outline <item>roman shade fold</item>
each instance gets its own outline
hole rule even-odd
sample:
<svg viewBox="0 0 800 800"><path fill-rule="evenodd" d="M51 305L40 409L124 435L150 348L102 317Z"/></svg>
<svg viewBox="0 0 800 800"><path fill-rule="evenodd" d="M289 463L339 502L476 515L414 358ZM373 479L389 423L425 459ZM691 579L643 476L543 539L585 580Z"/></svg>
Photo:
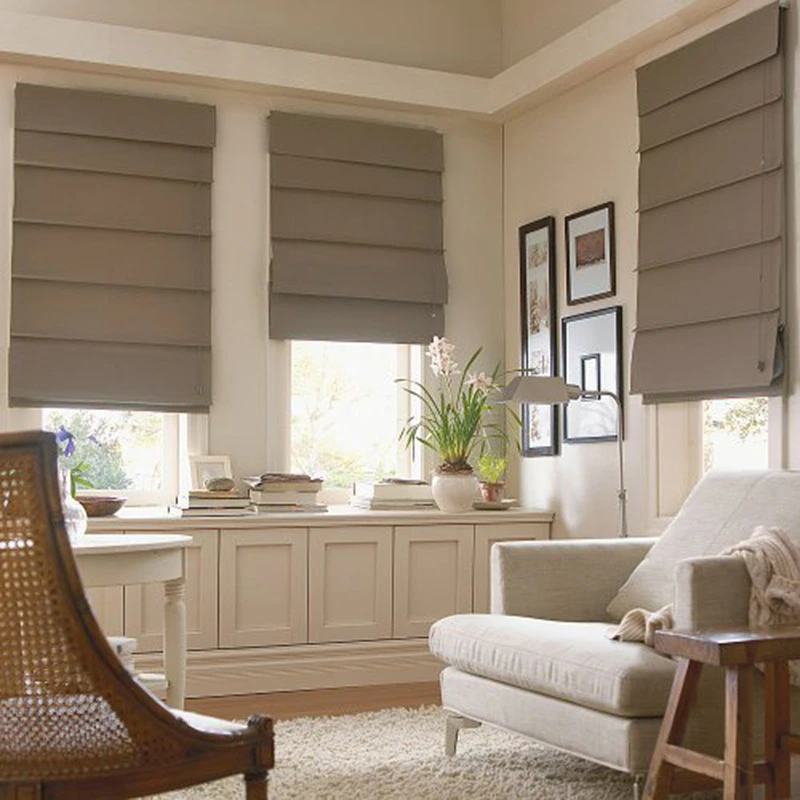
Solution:
<svg viewBox="0 0 800 800"><path fill-rule="evenodd" d="M210 366L211 326L211 190L215 136L215 108L179 101L19 84L16 89L15 156L9 403L19 406L62 406L187 411L206 411L211 401Z"/></svg>
<svg viewBox="0 0 800 800"><path fill-rule="evenodd" d="M433 131L345 119L273 112L269 119L271 237L270 338L281 339L424 343L444 332L444 305L447 301L447 281L443 249L442 198L443 149L441 135Z"/></svg>
<svg viewBox="0 0 800 800"><path fill-rule="evenodd" d="M781 393L784 381L783 347L785 234L783 58L780 45L781 10L774 3L637 70L640 139L637 316L631 372L631 392L641 394L646 403Z"/></svg>

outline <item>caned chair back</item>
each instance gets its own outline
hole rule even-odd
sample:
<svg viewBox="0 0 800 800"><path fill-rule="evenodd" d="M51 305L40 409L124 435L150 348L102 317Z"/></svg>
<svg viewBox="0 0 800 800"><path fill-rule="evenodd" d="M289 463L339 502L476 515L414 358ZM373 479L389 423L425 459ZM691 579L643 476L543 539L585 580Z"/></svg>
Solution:
<svg viewBox="0 0 800 800"><path fill-rule="evenodd" d="M169 730L177 726L170 712L132 679L116 658L93 617L81 585L62 516L57 479L57 447L53 434L35 432L0 435L0 781L81 777L176 761L186 754L182 741Z"/></svg>

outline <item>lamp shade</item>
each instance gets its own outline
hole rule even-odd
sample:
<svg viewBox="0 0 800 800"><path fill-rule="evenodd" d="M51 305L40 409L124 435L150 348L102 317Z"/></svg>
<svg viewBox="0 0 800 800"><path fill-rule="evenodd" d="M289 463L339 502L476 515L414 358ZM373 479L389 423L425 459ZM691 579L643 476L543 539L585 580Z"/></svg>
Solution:
<svg viewBox="0 0 800 800"><path fill-rule="evenodd" d="M574 398L580 396L580 389L567 384L559 377L533 376L516 376L509 383L498 395L498 402L505 403L526 403L544 405L565 403Z"/></svg>

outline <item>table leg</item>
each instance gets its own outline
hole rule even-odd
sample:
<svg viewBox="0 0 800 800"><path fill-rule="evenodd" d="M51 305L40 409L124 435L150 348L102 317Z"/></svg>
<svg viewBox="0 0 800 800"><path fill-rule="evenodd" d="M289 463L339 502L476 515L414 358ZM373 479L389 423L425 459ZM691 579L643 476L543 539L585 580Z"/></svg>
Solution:
<svg viewBox="0 0 800 800"><path fill-rule="evenodd" d="M690 712L695 700L697 686L702 670L702 663L681 658L678 664L666 710L652 758L645 786L644 800L668 800L674 767L665 760L665 750L669 744L681 744L687 727Z"/></svg>
<svg viewBox="0 0 800 800"><path fill-rule="evenodd" d="M723 795L724 800L752 800L754 781L752 750L754 665L743 665L726 668L725 739L724 786Z"/></svg>
<svg viewBox="0 0 800 800"><path fill-rule="evenodd" d="M790 751L782 744L784 736L790 734L790 691L788 661L765 663L765 749L766 759L770 767L770 775L766 787L766 800L783 800L790 796Z"/></svg>
<svg viewBox="0 0 800 800"><path fill-rule="evenodd" d="M181 578L164 582L165 607L164 650L165 676L167 680L167 704L173 708L180 709L184 707L186 688L186 617L185 594L185 578Z"/></svg>

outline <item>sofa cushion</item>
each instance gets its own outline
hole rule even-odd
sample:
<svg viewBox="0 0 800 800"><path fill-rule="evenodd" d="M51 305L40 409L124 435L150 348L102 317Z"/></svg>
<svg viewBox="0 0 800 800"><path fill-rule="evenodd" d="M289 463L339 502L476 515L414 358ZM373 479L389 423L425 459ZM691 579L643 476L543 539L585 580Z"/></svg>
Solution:
<svg viewBox="0 0 800 800"><path fill-rule="evenodd" d="M800 536L800 472L778 471L748 471L744 472L711 472L696 486L677 515L616 595L608 607L609 615L618 620L633 608L656 610L673 601L675 569L679 561L689 558L715 555L749 537L757 525L776 526Z"/></svg>
<svg viewBox="0 0 800 800"><path fill-rule="evenodd" d="M620 716L629 717L662 716L665 710L674 672L674 662L642 644L611 641L607 638L608 624L592 622L563 622L505 615L465 614L446 617L432 625L429 636L430 650L435 656L462 671Z"/></svg>

